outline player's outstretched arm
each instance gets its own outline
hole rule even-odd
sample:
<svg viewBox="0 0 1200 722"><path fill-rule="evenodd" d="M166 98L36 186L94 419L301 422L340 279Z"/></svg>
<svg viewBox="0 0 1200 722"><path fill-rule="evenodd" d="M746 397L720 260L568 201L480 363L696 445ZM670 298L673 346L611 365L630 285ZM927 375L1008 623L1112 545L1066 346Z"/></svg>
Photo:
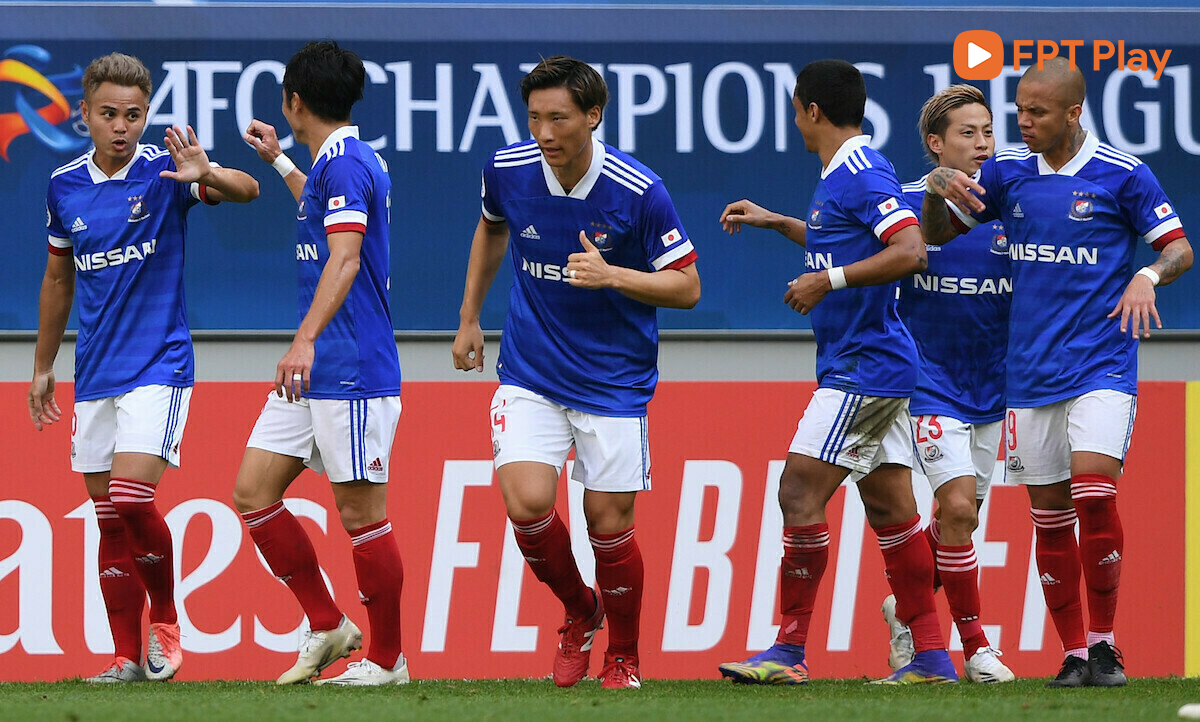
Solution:
<svg viewBox="0 0 1200 722"><path fill-rule="evenodd" d="M278 364L275 382L277 394L284 396L291 402L308 392L315 351L315 341L340 309L352 286L361 264L360 253L364 234L356 231L342 231L327 234L329 257L320 276L309 310L299 327L290 348Z"/></svg>
<svg viewBox="0 0 1200 722"><path fill-rule="evenodd" d="M49 254L39 299L39 324L35 352L33 376L27 399L28 407L33 425L39 430L61 419L61 412L54 398L55 385L54 364L66 327L74 297L74 259L70 254L62 255Z"/></svg>
<svg viewBox="0 0 1200 722"><path fill-rule="evenodd" d="M484 369L484 340L479 320L484 300L506 253L509 239L507 223L489 223L481 216L474 235L469 259L462 304L460 308L460 325L452 346L452 357L455 368L464 371L475 370L481 373Z"/></svg>
<svg viewBox="0 0 1200 722"><path fill-rule="evenodd" d="M646 272L624 267L608 265L599 250L590 240L584 231L580 231L579 238L583 251L568 255L567 279L571 286L593 289L610 288L630 298L652 306L685 309L694 308L700 297L700 279L694 263L682 268L665 268L656 272Z"/></svg>
<svg viewBox="0 0 1200 722"><path fill-rule="evenodd" d="M270 164L283 178L296 200L300 200L307 177L284 153L280 146L275 127L254 118L243 135L245 141L255 149L261 159Z"/></svg>
<svg viewBox="0 0 1200 722"><path fill-rule="evenodd" d="M719 219L724 230L731 235L740 232L742 224L774 230L801 246L806 246L806 224L801 220L767 210L748 200L748 198L728 204L723 211Z"/></svg>
<svg viewBox="0 0 1200 722"><path fill-rule="evenodd" d="M939 167L930 172L926 182L926 191L922 205L921 226L927 243L935 245L943 245L961 233L951 221L950 211L946 204L947 199L968 214L985 210L985 205L976 194L985 194L983 187L963 172L953 168Z"/></svg>
<svg viewBox="0 0 1200 722"><path fill-rule="evenodd" d="M887 247L870 257L839 268L847 287L857 287L887 284L921 271L927 267L927 258L924 239L918 226L911 225L895 232L889 239ZM790 307L802 314L808 314L833 288L829 269L806 273L792 281L783 299Z"/></svg>
<svg viewBox="0 0 1200 722"><path fill-rule="evenodd" d="M1154 320L1157 328L1162 329L1162 323L1155 304L1156 297L1155 286L1169 284L1177 279L1193 265L1193 251L1186 237L1181 237L1170 242L1164 247L1155 263L1139 271L1133 277L1115 308L1108 314L1108 318L1120 317L1120 330L1122 334L1129 332L1132 338L1148 338L1150 334L1150 319Z"/></svg>
<svg viewBox="0 0 1200 722"><path fill-rule="evenodd" d="M220 167L211 164L192 127L187 125L186 133L173 125L167 129L164 142L176 166L176 171L162 171L159 176L185 183L195 182L208 187L207 196L212 202L228 201L246 204L259 196L259 183L246 173L237 169Z"/></svg>

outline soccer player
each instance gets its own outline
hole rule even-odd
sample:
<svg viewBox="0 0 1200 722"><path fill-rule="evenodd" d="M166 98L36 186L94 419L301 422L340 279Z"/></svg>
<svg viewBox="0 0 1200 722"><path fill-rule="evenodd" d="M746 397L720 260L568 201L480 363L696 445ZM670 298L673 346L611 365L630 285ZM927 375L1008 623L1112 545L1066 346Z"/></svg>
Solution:
<svg viewBox="0 0 1200 722"><path fill-rule="evenodd" d="M212 164L191 129L167 128L164 149L139 142L145 128L152 86L149 71L136 57L115 53L95 59L84 72L81 112L95 148L52 173L47 194L49 253L40 296L39 329L27 408L38 431L62 419L55 397L54 365L74 299L77 280L80 294L71 452L72 469L82 474L99 523L99 578L114 643L114 660L90 682L124 682L171 679L183 664L173 592L174 573L171 534L153 499L166 466L177 467L194 378L192 345L185 311L183 269L187 211L199 202L250 201L258 196L258 183L245 173ZM144 670L142 666L141 617L147 593L150 599L150 628Z"/></svg>
<svg viewBox="0 0 1200 722"><path fill-rule="evenodd" d="M593 137L609 95L601 75L582 61L557 55L540 62L520 83L532 139L498 150L484 168L482 214L474 235L452 358L457 369L483 371L483 339L478 314L507 249L515 275L497 366L500 382L491 405L491 429L498 480L516 540L532 570L565 605L565 618L553 666L554 683L567 688L586 676L594 635L607 614L611 633L600 678L604 689L641 687L638 652L639 624L644 579L642 557L634 535L634 505L637 493L651 488L646 409L657 383L657 307L692 308L701 293L694 250L661 179L638 161ZM597 592L584 585L572 554L569 532L555 510L557 480L572 446L577 454L572 477L584 485L584 511L596 561Z"/></svg>
<svg viewBox="0 0 1200 722"><path fill-rule="evenodd" d="M276 367L275 385L250 436L232 496L255 543L275 575L293 591L311 626L300 647L297 663L278 678L278 684L303 683L362 645L362 632L337 606L325 585L311 540L282 501L286 489L306 467L328 475L342 525L350 536L360 596L369 620L370 648L364 659L350 664L343 674L317 683L364 686L408 683L410 675L401 648L400 602L404 568L386 508L390 453L401 410L400 369L388 303L390 182L385 162L359 137L358 128L350 124L352 105L363 97L366 70L358 55L329 41L309 43L288 61L283 80L283 113L297 141L308 146L313 162L306 176L282 153L274 127L254 119L244 137L279 172L298 201L299 327L291 346Z"/></svg>
<svg viewBox="0 0 1200 722"><path fill-rule="evenodd" d="M725 231L735 233L742 223L774 229L805 248L806 273L791 282L784 299L794 310L811 315L817 344L817 390L799 422L780 481L779 497L784 524L780 585L781 625L775 645L743 662L721 664L720 672L738 682L761 684L804 684L809 678L805 649L816 594L829 558L829 531L824 507L848 474L857 481L868 519L877 536L901 621L911 628L916 654L911 662L879 682L891 684L956 682L957 674L945 648L933 599L933 560L922 534L911 485L912 437L907 404L917 381L917 351L896 310L897 281L926 268L927 258L917 218L905 202L893 168L884 156L872 149L861 129L866 99L865 83L856 67L841 60L822 60L806 65L798 75L793 96L796 123L808 151L816 153L824 166L805 223L763 210L746 200L729 204L720 215Z"/></svg>
<svg viewBox="0 0 1200 722"><path fill-rule="evenodd" d="M1009 236L1013 289L1007 379L1006 451L1008 476L1027 487L1036 535L1035 553L1048 608L1067 655L1051 687L1122 686L1126 681L1122 656L1115 646L1113 628L1123 551L1123 534L1115 494L1135 417L1137 385L1137 339L1148 336L1151 317L1162 328L1155 304L1155 286L1174 281L1192 265L1193 254L1176 212L1150 169L1137 158L1103 143L1079 124L1086 89L1083 75L1060 57L1028 70L1019 82L1016 99L1019 127L1028 149L1004 150L982 165L978 182L953 167L930 172L922 211L928 240L938 244L981 224L1001 219ZM1154 264L1133 272L1134 251L1139 237L1160 253ZM1087 589L1089 627L1085 637L1079 587L1081 570ZM1078 544L1073 529L1079 521Z"/></svg>
<svg viewBox="0 0 1200 722"><path fill-rule="evenodd" d="M918 459L937 499L937 512L924 532L935 557L935 584L943 587L963 644L965 677L974 682L1008 682L1016 678L987 639L981 625L977 562L971 536L978 525L978 511L989 489L999 447L1005 409L1004 382L1010 291L1008 246L1000 223L982 224L954 244L928 247L929 268L901 284L899 312L915 341L920 360L916 388L910 402ZM952 85L930 98L921 109L919 127L926 154L936 164L974 175L994 151L991 112L982 93L972 85ZM895 618L895 597L889 596L882 608L893 632L889 662L895 670L907 664L913 655L911 632ZM925 189L924 178L902 187L907 203L920 209Z"/></svg>

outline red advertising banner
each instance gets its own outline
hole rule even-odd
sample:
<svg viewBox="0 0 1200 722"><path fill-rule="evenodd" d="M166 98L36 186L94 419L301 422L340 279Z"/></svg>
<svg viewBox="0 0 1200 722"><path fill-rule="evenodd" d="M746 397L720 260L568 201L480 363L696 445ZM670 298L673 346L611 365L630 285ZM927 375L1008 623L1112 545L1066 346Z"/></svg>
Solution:
<svg viewBox="0 0 1200 722"><path fill-rule="evenodd" d="M654 489L639 500L636 529L647 567L641 645L643 673L649 677L713 678L718 664L769 646L775 635L781 521L775 495L788 444L814 385L810 383L663 382L649 412ZM415 678L547 676L562 608L529 572L510 534L492 469L488 424L490 383L408 383L391 468L388 510L405 560L404 650ZM179 470L168 470L157 497L176 542L177 599L186 657L179 679L273 678L293 662L303 620L296 602L263 564L229 499L242 450L268 390L259 383L200 383L195 389ZM24 412L25 384L0 383L0 434L8 468L0 489L0 681L43 680L96 673L113 649L96 576L97 525L80 476L69 471L69 422L37 433ZM1119 498L1127 545L1116 639L1134 676L1184 673L1185 384L1147 383L1141 385L1137 423ZM888 591L879 554L855 490L843 487L828 506L833 543L807 650L814 677L883 676L886 672L888 632L878 608ZM994 486L976 535L985 628L1017 676L1044 676L1056 672L1062 654L1046 611L1031 552L1032 529L1023 488ZM350 549L324 478L305 471L289 492L288 505L309 531L338 603L366 631L366 615L358 600ZM580 485L564 481L557 509L568 521L585 579L591 582L593 561L582 522ZM922 477L914 485L924 514L932 495ZM958 645L939 594L947 638ZM61 385L60 405L69 409L71 386Z"/></svg>

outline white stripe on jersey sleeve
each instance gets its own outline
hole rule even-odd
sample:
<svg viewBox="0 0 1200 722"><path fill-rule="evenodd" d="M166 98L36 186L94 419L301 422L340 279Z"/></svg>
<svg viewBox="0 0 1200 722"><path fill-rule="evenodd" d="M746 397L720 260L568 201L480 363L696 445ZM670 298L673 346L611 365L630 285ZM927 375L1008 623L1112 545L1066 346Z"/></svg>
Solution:
<svg viewBox="0 0 1200 722"><path fill-rule="evenodd" d="M916 216L911 210L905 209L898 209L882 219L879 223L875 225L873 232L877 238L881 238L886 231L898 223L907 219L911 219L916 220Z"/></svg>
<svg viewBox="0 0 1200 722"><path fill-rule="evenodd" d="M505 217L493 214L489 212L485 206L484 207L481 202L481 208L483 217L490 221L494 223L500 223L506 221Z"/></svg>
<svg viewBox="0 0 1200 722"><path fill-rule="evenodd" d="M48 244L56 248L65 249L73 248L73 244L69 238L63 238L52 235L48 235Z"/></svg>
<svg viewBox="0 0 1200 722"><path fill-rule="evenodd" d="M540 162L541 158L540 154L536 154L526 158L513 160L501 160L497 159L493 166L497 168L504 168L521 166Z"/></svg>
<svg viewBox="0 0 1200 722"><path fill-rule="evenodd" d="M325 215L324 222L325 227L340 224L351 223L367 226L367 214L361 211L348 209Z"/></svg>
<svg viewBox="0 0 1200 722"><path fill-rule="evenodd" d="M689 239L672 248L652 261L652 265L656 271L661 270L667 266L692 252L694 249L690 239Z"/></svg>
<svg viewBox="0 0 1200 722"><path fill-rule="evenodd" d="M1183 228L1179 217L1174 217L1166 220L1154 227L1143 236L1147 243L1152 244L1164 235L1171 231Z"/></svg>
<svg viewBox="0 0 1200 722"><path fill-rule="evenodd" d="M968 229L973 229L978 225L978 221L972 216L961 211L953 202L946 200L946 204L950 212L954 214Z"/></svg>
<svg viewBox="0 0 1200 722"><path fill-rule="evenodd" d="M640 196L644 194L644 189L636 185L632 182L624 178L608 167L604 166L601 171L601 173Z"/></svg>

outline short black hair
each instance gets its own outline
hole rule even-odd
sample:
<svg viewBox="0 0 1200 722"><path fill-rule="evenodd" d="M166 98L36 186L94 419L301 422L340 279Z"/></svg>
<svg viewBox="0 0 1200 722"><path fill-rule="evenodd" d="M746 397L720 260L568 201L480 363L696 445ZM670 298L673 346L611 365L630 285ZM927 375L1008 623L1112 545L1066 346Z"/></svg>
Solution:
<svg viewBox="0 0 1200 722"><path fill-rule="evenodd" d="M574 102L585 113L593 107L599 107L603 119L603 111L609 99L608 89L601 75L588 64L568 56L558 55L544 59L521 80L520 89L523 101L528 104L530 93L534 90L558 87L564 87L569 91Z"/></svg>
<svg viewBox="0 0 1200 722"><path fill-rule="evenodd" d="M828 59L808 63L797 76L794 95L804 107L815 103L835 127L856 127L862 124L865 109L866 95L865 83L862 75L854 65L842 60Z"/></svg>
<svg viewBox="0 0 1200 722"><path fill-rule="evenodd" d="M312 41L307 44L289 60L284 73L283 88L289 99L293 93L299 95L309 109L317 116L325 120L341 122L350 120L352 105L362 98L365 85L365 68L359 56L352 51L342 48L334 41Z"/></svg>

